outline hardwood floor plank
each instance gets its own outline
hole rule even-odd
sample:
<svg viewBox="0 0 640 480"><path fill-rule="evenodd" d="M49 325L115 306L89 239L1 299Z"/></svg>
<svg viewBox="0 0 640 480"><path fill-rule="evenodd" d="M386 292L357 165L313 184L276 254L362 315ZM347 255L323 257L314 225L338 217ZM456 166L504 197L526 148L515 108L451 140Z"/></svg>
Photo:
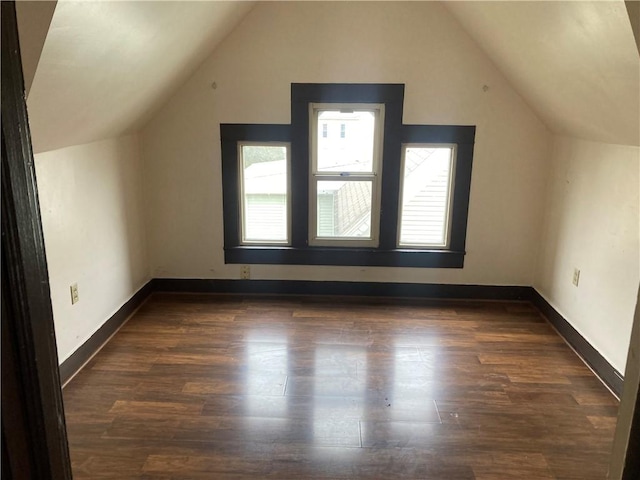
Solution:
<svg viewBox="0 0 640 480"><path fill-rule="evenodd" d="M116 335L63 390L74 478L153 479L245 479L265 478L362 479L399 478L444 480L571 479L605 479L619 403L570 349L531 304L523 302L403 300L308 297L251 297L206 295L154 294Z"/></svg>
<svg viewBox="0 0 640 480"><path fill-rule="evenodd" d="M199 403L171 402L133 401L117 400L109 411L109 413L120 414L129 414L134 415L138 414L151 413L171 415L199 415L204 405Z"/></svg>

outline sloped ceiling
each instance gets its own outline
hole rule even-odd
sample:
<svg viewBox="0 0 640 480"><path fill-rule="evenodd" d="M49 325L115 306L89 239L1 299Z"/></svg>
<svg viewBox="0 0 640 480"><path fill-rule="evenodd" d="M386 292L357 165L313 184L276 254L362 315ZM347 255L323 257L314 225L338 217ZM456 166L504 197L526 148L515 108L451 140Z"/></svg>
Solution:
<svg viewBox="0 0 640 480"><path fill-rule="evenodd" d="M28 100L34 151L40 152L115 136L138 130L253 7L253 2L232 1L170 2L159 1L77 2L60 0L55 10ZM640 61L624 1L594 2L569 1L545 2L444 2L449 10L493 60L540 118L556 133L615 144L640 145ZM37 37L36 24L21 22L20 28Z"/></svg>
<svg viewBox="0 0 640 480"><path fill-rule="evenodd" d="M19 30L19 36L25 88L26 95L28 96L44 44L55 9L57 1L20 1L16 3L16 15L20 25L28 25L30 28L23 28Z"/></svg>
<svg viewBox="0 0 640 480"><path fill-rule="evenodd" d="M625 3L619 0L602 2L447 2L446 6L492 59L540 118L556 133L607 143L633 145L640 145L640 61Z"/></svg>
<svg viewBox="0 0 640 480"><path fill-rule="evenodd" d="M636 0L625 0L625 4L631 23L632 28L635 38L638 51L640 54L640 1Z"/></svg>
<svg viewBox="0 0 640 480"><path fill-rule="evenodd" d="M211 52L253 6L253 2L75 2L60 0L55 10L28 99L28 105L33 145L36 153L99 140L135 131L147 122L153 113ZM20 29L29 30L33 25L21 24Z"/></svg>

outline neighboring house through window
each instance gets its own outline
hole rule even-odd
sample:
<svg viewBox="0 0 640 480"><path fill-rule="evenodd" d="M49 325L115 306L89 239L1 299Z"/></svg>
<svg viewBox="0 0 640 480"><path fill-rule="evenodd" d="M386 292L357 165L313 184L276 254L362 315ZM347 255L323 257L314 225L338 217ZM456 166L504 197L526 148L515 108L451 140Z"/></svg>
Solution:
<svg viewBox="0 0 640 480"><path fill-rule="evenodd" d="M288 244L290 232L289 223L289 182L288 177L289 145L285 143L258 144L240 141L239 146L240 187L241 243L246 245L257 244Z"/></svg>
<svg viewBox="0 0 640 480"><path fill-rule="evenodd" d="M310 107L310 152L309 205L309 244L331 246L377 246L380 210L380 174L383 137L384 104L324 104L312 103ZM340 127L341 139L334 137L324 138L319 135L317 126L321 123ZM353 135L345 142L343 135L346 121L351 122Z"/></svg>

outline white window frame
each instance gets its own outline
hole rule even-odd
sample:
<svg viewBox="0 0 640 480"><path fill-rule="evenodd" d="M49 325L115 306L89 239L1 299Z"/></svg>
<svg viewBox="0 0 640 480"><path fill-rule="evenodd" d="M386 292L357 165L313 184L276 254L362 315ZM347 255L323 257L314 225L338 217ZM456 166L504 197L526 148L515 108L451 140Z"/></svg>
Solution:
<svg viewBox="0 0 640 480"><path fill-rule="evenodd" d="M291 244L291 151L291 144L288 142L267 142L245 141L240 141L237 143L238 165L239 191L238 203L239 201L239 241L240 245L272 245L287 246ZM286 194L287 236L287 240L245 240L245 214L244 191L244 173L243 146L284 147L286 151L286 186L287 190Z"/></svg>
<svg viewBox="0 0 640 480"><path fill-rule="evenodd" d="M379 103L309 103L309 145L310 149L309 188L309 245L316 246L357 247L378 247L379 243L380 213L382 166L382 155L384 139L384 120L385 104ZM318 113L325 110L365 111L374 113L374 140L372 172L318 172L317 164L318 160L317 150L318 142ZM317 183L324 180L343 181L372 181L371 225L369 238L343 237L319 237L317 233Z"/></svg>
<svg viewBox="0 0 640 480"><path fill-rule="evenodd" d="M442 250L450 249L451 239L451 231L453 204L453 198L455 190L455 185L457 158L457 144L445 143L404 143L401 148L401 163L399 191L397 237L396 242L397 248L404 249L412 249L423 250L427 249ZM445 244L412 243L401 243L401 237L402 217L404 189L404 178L406 154L408 148L451 148L451 167L449 173L448 190L445 223Z"/></svg>

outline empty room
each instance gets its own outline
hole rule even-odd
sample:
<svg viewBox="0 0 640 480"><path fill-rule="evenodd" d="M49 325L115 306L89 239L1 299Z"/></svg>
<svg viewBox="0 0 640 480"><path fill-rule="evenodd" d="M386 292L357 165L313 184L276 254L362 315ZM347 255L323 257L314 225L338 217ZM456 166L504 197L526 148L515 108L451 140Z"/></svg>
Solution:
<svg viewBox="0 0 640 480"><path fill-rule="evenodd" d="M3 244L3 466L5 478L223 479L256 478L505 480L638 478L640 345L640 106L639 3L622 1L468 2L56 1L2 2Z"/></svg>

